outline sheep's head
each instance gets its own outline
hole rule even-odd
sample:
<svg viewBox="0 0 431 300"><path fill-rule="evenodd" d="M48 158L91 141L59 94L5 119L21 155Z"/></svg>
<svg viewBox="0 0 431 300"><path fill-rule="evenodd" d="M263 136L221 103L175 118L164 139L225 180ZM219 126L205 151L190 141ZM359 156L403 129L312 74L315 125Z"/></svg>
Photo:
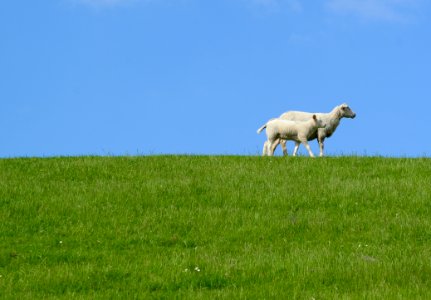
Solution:
<svg viewBox="0 0 431 300"><path fill-rule="evenodd" d="M325 128L326 126L323 121L314 114L313 116L313 120L314 120L317 127L318 128Z"/></svg>
<svg viewBox="0 0 431 300"><path fill-rule="evenodd" d="M349 106L345 103L339 106L339 113L341 118L343 117L350 118L354 119L356 117L356 113L353 112Z"/></svg>

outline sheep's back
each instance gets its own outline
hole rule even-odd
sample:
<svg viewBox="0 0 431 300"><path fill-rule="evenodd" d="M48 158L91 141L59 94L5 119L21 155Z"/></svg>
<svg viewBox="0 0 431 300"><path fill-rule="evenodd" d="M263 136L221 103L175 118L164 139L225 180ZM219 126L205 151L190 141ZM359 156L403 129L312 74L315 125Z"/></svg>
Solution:
<svg viewBox="0 0 431 300"><path fill-rule="evenodd" d="M312 118L313 114L313 113L304 112L296 111L290 111L283 113L280 117L280 118L285 120L300 121L306 121Z"/></svg>

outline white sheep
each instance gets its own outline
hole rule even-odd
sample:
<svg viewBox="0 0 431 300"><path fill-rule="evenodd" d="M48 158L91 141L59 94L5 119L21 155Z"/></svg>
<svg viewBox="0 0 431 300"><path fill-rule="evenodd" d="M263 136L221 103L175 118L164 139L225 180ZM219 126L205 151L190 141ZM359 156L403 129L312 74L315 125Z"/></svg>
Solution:
<svg viewBox="0 0 431 300"><path fill-rule="evenodd" d="M272 119L257 130L258 135L266 127L267 142L265 144L263 151L263 156L268 155L273 156L275 149L282 140L294 140L297 146L302 142L308 151L310 156L315 157L308 144L309 136L315 135L318 128L322 128L325 126L323 121L319 119L316 115L314 115L307 121L293 121L281 119Z"/></svg>
<svg viewBox="0 0 431 300"><path fill-rule="evenodd" d="M294 121L303 121L307 120L312 117L313 114L323 121L325 125L325 128L320 128L312 135L308 138L308 142L317 138L319 144L320 152L320 156L323 157L324 143L325 139L332 136L339 124L342 118L352 118L352 119L356 117L356 113L354 113L348 105L345 103L335 107L331 112L327 113L312 113L296 111L290 111L282 114L280 117L282 119ZM283 150L283 154L287 156L286 140L283 140L280 142ZM293 153L294 157L299 149L299 144L296 144ZM268 147L268 143L266 141L264 147Z"/></svg>

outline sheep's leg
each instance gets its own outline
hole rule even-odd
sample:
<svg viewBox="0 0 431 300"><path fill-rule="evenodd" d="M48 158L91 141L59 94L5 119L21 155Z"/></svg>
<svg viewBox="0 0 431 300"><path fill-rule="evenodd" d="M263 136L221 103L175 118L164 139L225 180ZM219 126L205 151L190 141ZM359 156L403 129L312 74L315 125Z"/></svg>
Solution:
<svg viewBox="0 0 431 300"><path fill-rule="evenodd" d="M288 153L286 145L287 141L285 140L281 140L280 143L282 147L283 153L284 156L288 156Z"/></svg>
<svg viewBox="0 0 431 300"><path fill-rule="evenodd" d="M269 142L267 141L266 140L263 146L262 156L264 156L268 155L268 152Z"/></svg>
<svg viewBox="0 0 431 300"><path fill-rule="evenodd" d="M276 148L280 142L280 139L277 139L271 143L270 146L270 150L269 155L272 156L273 156Z"/></svg>
<svg viewBox="0 0 431 300"><path fill-rule="evenodd" d="M271 145L271 143L268 139L267 141L265 141L263 149L263 156L269 156L270 149Z"/></svg>
<svg viewBox="0 0 431 300"><path fill-rule="evenodd" d="M322 157L324 156L324 139L318 139L319 146L320 150L320 152L319 156Z"/></svg>
<svg viewBox="0 0 431 300"><path fill-rule="evenodd" d="M314 157L314 154L313 154L309 145L307 141L306 140L301 142L303 143L303 144L306 148L310 156L310 157Z"/></svg>
<svg viewBox="0 0 431 300"><path fill-rule="evenodd" d="M298 148L299 150L300 143L299 142L295 142L295 148L294 146L293 156L296 156L297 154Z"/></svg>

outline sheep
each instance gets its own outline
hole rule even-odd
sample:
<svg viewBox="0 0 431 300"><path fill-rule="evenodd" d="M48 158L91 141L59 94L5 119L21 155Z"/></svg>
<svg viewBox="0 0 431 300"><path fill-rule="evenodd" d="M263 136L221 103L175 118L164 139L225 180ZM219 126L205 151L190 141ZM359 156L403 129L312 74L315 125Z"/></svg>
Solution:
<svg viewBox="0 0 431 300"><path fill-rule="evenodd" d="M291 111L283 113L279 118L287 120L296 121L304 121L310 118L314 114L323 121L326 126L325 128L320 128L313 134L308 138L308 142L317 138L320 150L319 156L322 157L324 148L324 139L331 137L340 123L342 117L354 119L356 115L346 103L340 105L335 107L331 112L327 113L312 113L296 111ZM280 141L283 151L283 155L287 155L286 140L282 140ZM293 153L294 157L299 149L299 144L296 144ZM266 141L264 147L268 147L268 143Z"/></svg>
<svg viewBox="0 0 431 300"><path fill-rule="evenodd" d="M315 157L308 144L309 137L315 134L318 128L324 128L325 126L323 121L314 114L308 121L295 121L280 119L271 119L257 130L258 134L266 128L267 142L268 147L264 146L263 152L263 156L268 155L273 156L276 147L277 147L281 140L294 140L297 146L301 143L303 143L309 153L310 157Z"/></svg>

